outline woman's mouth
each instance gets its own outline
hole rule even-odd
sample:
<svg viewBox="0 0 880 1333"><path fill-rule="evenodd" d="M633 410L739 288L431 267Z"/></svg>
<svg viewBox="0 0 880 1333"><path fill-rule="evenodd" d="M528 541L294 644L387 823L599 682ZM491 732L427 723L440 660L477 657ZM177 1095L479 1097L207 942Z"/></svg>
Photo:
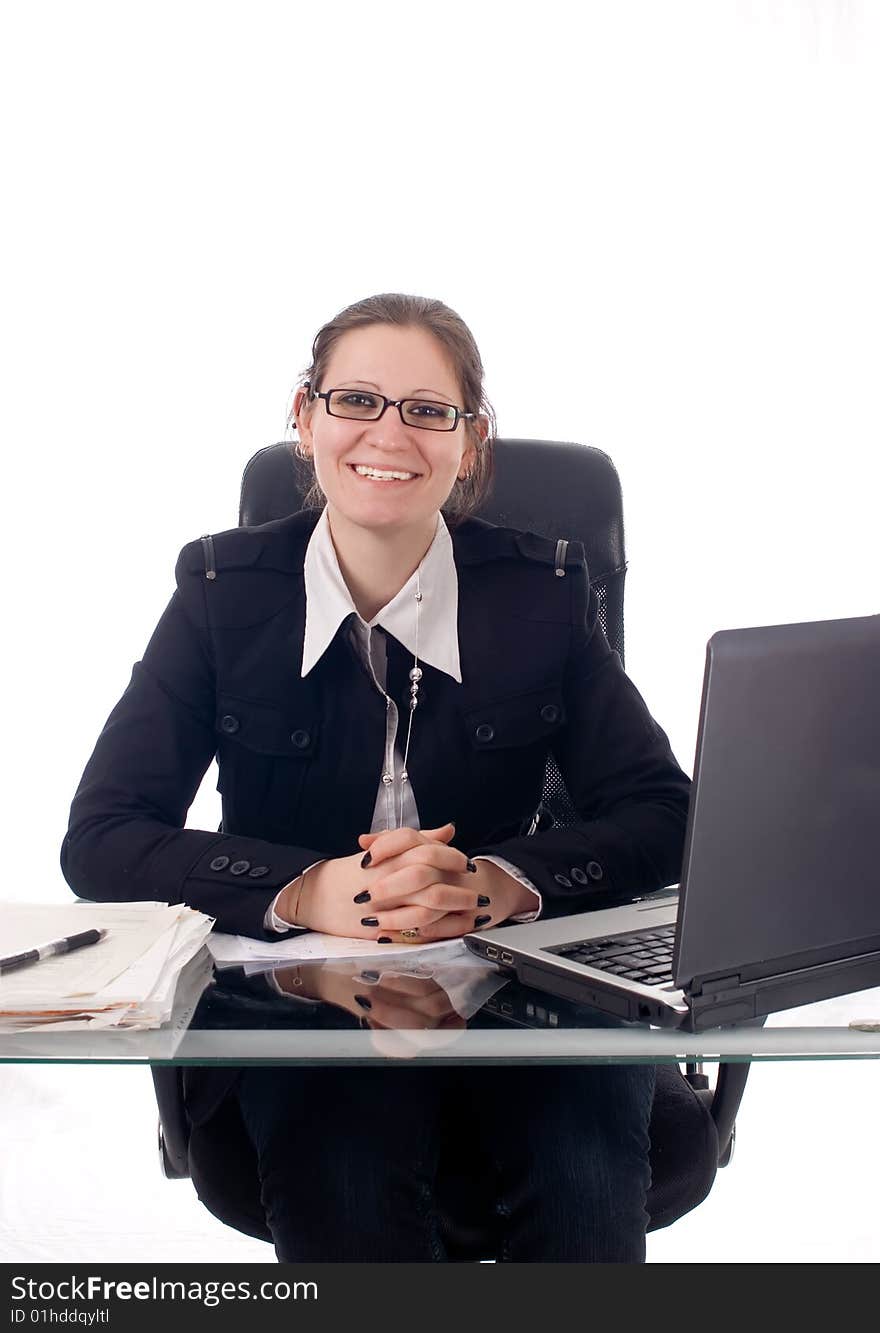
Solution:
<svg viewBox="0 0 880 1333"><path fill-rule="evenodd" d="M419 478L419 474L397 469L378 469L356 464L348 465L353 474L363 481L380 485L403 484Z"/></svg>

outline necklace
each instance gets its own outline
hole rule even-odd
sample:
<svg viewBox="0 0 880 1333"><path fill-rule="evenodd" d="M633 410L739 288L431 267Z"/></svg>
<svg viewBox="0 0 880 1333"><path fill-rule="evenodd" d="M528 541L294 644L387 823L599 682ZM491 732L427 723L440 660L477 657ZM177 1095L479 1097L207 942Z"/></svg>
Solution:
<svg viewBox="0 0 880 1333"><path fill-rule="evenodd" d="M410 685L409 716L405 749L401 774L401 788L398 821L397 826L402 827L403 822L404 784L408 782L407 764L414 713L418 704L419 683L422 677L422 671L418 664L420 609L422 594L420 586L420 571L417 571L417 587L414 597L416 605L416 624L414 664L409 673Z"/></svg>

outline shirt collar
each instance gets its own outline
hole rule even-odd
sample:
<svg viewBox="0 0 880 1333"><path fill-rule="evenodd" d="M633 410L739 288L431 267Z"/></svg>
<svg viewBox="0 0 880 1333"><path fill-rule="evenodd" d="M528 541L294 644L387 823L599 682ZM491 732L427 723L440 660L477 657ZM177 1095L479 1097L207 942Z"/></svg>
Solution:
<svg viewBox="0 0 880 1333"><path fill-rule="evenodd" d="M370 627L379 626L415 655L416 649L416 608L415 595L418 577L422 594L419 622L418 658L461 682L458 634L458 579L451 536L442 515L438 514L435 536L419 567L401 589L368 623ZM320 659L335 636L341 623L353 613L364 626L340 570L325 507L310 537L303 561L306 609L301 676L305 677Z"/></svg>

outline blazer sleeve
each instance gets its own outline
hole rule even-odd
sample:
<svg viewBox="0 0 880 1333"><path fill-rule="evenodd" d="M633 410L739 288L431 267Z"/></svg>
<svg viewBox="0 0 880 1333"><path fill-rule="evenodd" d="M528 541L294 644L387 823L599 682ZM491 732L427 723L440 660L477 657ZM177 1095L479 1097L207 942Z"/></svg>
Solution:
<svg viewBox="0 0 880 1333"><path fill-rule="evenodd" d="M180 901L215 918L219 930L261 939L279 939L278 933L265 930L266 911L281 888L326 854L319 849L277 844L258 839L184 828L187 813L215 751L215 674L207 617L194 601L196 580L186 578L183 550L177 563L177 586L124 693L109 716L86 767L72 803L68 829L61 848L61 869L70 887L79 897L100 901Z"/></svg>
<svg viewBox="0 0 880 1333"><path fill-rule="evenodd" d="M598 601L584 563L572 570L572 629L563 687L566 719L553 744L554 756L579 818L577 822L469 850L469 855L495 853L521 868L544 898L543 918L585 911L676 883L680 879L691 783L674 758L667 736L652 717L641 695L623 669L619 655L611 649L598 618Z"/></svg>

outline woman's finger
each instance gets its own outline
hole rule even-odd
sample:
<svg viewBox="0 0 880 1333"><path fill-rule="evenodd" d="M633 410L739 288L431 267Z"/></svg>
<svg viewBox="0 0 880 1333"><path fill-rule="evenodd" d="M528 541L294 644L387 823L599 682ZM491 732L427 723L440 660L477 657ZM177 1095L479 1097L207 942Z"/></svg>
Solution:
<svg viewBox="0 0 880 1333"><path fill-rule="evenodd" d="M405 929L417 928L421 930L448 914L447 909L441 908L434 910L424 907L409 906L387 911L373 910L373 918L377 920L379 933L386 933L392 930L399 931Z"/></svg>
<svg viewBox="0 0 880 1333"><path fill-rule="evenodd" d="M422 846L407 851L382 862L376 867L370 866L364 873L364 889L370 896L362 900L384 909L410 904L416 895L434 886L444 885L464 896L459 899L452 897L433 898L418 904L450 910L466 910L476 892L475 887L476 882L467 871L467 858L456 849Z"/></svg>
<svg viewBox="0 0 880 1333"><path fill-rule="evenodd" d="M435 841L427 841L407 849L396 858L406 864L427 865L451 870L456 873L467 873L470 866L475 866L466 853L450 845Z"/></svg>
<svg viewBox="0 0 880 1333"><path fill-rule="evenodd" d="M448 871L422 866L413 866L382 876L371 885L368 915L381 918L382 913L409 906L421 907L434 912L467 911L479 905L480 896L472 885L471 876L462 877L461 882L450 881Z"/></svg>
<svg viewBox="0 0 880 1333"><path fill-rule="evenodd" d="M383 861L421 844L432 841L446 841L454 835L454 826L450 823L437 830L419 830L407 827L383 831L376 836L375 840L368 848L372 864Z"/></svg>
<svg viewBox="0 0 880 1333"><path fill-rule="evenodd" d="M399 931L387 930L379 933L393 943L415 945L434 942L442 939L457 938L475 929L475 918L472 913L450 912L428 926L418 928L418 934L414 937L405 936Z"/></svg>

